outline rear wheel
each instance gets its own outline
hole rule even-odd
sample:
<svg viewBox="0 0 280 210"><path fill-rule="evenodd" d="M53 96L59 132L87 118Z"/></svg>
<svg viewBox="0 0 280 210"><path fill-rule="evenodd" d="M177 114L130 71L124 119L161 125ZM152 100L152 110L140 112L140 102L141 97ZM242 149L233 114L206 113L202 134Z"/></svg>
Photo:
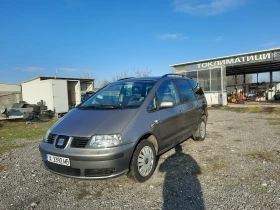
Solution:
<svg viewBox="0 0 280 210"><path fill-rule="evenodd" d="M130 172L128 175L129 177L138 182L144 182L148 180L152 175L154 172L156 165L156 154L155 149L153 144L147 140L142 140L137 146L133 154L133 155L130 166Z"/></svg>
<svg viewBox="0 0 280 210"><path fill-rule="evenodd" d="M203 141L205 139L206 135L206 121L204 117L202 118L201 119L201 120L197 130L195 133L194 135L193 133L193 139L196 141Z"/></svg>

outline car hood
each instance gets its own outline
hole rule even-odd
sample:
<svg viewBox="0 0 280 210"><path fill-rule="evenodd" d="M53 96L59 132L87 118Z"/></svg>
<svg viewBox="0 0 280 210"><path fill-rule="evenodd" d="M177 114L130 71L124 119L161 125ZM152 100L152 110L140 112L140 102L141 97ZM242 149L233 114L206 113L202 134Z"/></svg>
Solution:
<svg viewBox="0 0 280 210"><path fill-rule="evenodd" d="M76 108L68 113L57 123L51 128L51 133L72 136L89 137L95 134L111 134L120 133L125 127L136 113L138 109L108 109L110 110L102 109L96 109L84 110Z"/></svg>

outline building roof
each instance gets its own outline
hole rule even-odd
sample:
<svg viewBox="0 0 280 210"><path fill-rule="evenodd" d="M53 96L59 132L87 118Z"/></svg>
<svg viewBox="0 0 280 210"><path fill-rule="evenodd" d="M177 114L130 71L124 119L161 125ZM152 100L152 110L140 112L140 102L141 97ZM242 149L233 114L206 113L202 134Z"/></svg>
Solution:
<svg viewBox="0 0 280 210"><path fill-rule="evenodd" d="M40 76L33 78L23 82L24 83L26 83L37 79L44 80L54 79L63 80L78 80L82 82L92 82L96 79L92 78L74 78L58 77L53 77L43 76Z"/></svg>
<svg viewBox="0 0 280 210"><path fill-rule="evenodd" d="M208 59L195 61L182 63L174 64L168 66L172 67L181 66L193 64L205 62L210 61L223 59L239 56L244 56L252 54L261 53L269 52L277 50L280 50L280 48L272 48L274 49L270 49L261 51L250 52L241 54L239 54L228 56L220 57Z"/></svg>
<svg viewBox="0 0 280 210"><path fill-rule="evenodd" d="M20 86L20 84L16 84L8 83L4 83L0 82L1 85L13 85Z"/></svg>

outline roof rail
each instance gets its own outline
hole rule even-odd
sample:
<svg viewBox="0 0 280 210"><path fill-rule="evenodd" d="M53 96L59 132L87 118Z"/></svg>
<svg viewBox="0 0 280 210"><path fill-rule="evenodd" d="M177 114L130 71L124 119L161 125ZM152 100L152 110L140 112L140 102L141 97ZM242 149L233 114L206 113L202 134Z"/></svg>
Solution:
<svg viewBox="0 0 280 210"><path fill-rule="evenodd" d="M119 81L127 79L136 78L134 77L126 77L128 78L123 78L116 80Z"/></svg>
<svg viewBox="0 0 280 210"><path fill-rule="evenodd" d="M169 73L171 74L166 74L161 77L175 76L186 77L185 75L177 74Z"/></svg>

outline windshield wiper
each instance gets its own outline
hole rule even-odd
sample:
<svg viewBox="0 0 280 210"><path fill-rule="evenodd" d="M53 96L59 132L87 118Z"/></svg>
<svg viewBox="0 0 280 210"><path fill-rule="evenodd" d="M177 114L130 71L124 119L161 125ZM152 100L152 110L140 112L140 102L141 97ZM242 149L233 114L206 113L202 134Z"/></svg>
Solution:
<svg viewBox="0 0 280 210"><path fill-rule="evenodd" d="M109 105L93 104L87 106L83 106L80 108L87 109L121 109L125 108L123 106Z"/></svg>

